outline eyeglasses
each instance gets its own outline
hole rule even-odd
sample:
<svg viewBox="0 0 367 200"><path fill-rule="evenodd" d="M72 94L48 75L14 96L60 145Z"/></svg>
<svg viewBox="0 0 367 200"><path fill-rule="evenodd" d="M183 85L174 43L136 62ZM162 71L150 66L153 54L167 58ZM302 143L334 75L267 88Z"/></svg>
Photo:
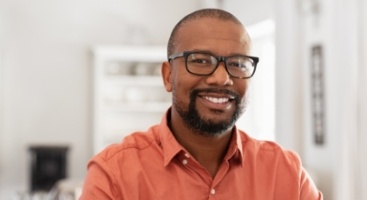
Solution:
<svg viewBox="0 0 367 200"><path fill-rule="evenodd" d="M207 76L213 74L218 67L220 62L224 62L227 73L232 77L237 78L244 79L251 78L254 74L256 70L257 63L259 62L259 58L251 56L243 55L235 55L226 57L222 56L216 56L209 53L192 51L184 51L186 52L177 53L172 55L167 58L170 63L170 61L180 57L184 57L185 61L186 70L190 73L196 75L203 76Z"/></svg>

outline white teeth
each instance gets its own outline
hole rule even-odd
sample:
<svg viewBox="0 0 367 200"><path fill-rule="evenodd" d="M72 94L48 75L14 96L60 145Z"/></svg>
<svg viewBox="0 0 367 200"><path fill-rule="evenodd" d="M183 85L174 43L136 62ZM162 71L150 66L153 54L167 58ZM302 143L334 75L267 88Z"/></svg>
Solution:
<svg viewBox="0 0 367 200"><path fill-rule="evenodd" d="M206 99L214 103L224 103L229 101L229 99L227 98L222 98L208 97L203 97Z"/></svg>

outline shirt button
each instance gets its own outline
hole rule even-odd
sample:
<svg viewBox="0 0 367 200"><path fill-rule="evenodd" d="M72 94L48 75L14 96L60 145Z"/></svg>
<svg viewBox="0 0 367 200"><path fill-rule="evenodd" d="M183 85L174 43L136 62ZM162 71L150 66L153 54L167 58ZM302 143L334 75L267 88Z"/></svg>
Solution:
<svg viewBox="0 0 367 200"><path fill-rule="evenodd" d="M185 158L183 161L182 159L182 162L185 166L188 162Z"/></svg>
<svg viewBox="0 0 367 200"><path fill-rule="evenodd" d="M213 196L216 192L214 188L212 188L210 192Z"/></svg>
<svg viewBox="0 0 367 200"><path fill-rule="evenodd" d="M187 153L185 153L185 157L188 158L191 156Z"/></svg>

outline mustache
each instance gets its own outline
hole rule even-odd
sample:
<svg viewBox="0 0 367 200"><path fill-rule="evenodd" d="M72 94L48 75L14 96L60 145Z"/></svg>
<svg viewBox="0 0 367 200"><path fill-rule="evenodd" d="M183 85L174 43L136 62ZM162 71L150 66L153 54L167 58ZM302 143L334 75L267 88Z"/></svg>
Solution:
<svg viewBox="0 0 367 200"><path fill-rule="evenodd" d="M211 93L224 94L233 96L235 101L239 102L241 98L239 97L241 96L231 90L220 88L205 88L201 89L193 89L190 93L190 98L193 99L200 93Z"/></svg>

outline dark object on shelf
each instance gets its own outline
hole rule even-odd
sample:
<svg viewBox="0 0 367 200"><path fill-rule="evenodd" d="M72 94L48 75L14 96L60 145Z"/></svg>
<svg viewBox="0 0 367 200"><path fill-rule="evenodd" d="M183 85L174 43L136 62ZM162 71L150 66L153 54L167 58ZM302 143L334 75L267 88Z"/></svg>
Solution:
<svg viewBox="0 0 367 200"><path fill-rule="evenodd" d="M31 174L30 183L30 192L44 191L46 192L50 191L53 186L58 180L65 179L67 176L67 156L68 146L32 146L28 149L30 150L31 171L30 176Z"/></svg>

